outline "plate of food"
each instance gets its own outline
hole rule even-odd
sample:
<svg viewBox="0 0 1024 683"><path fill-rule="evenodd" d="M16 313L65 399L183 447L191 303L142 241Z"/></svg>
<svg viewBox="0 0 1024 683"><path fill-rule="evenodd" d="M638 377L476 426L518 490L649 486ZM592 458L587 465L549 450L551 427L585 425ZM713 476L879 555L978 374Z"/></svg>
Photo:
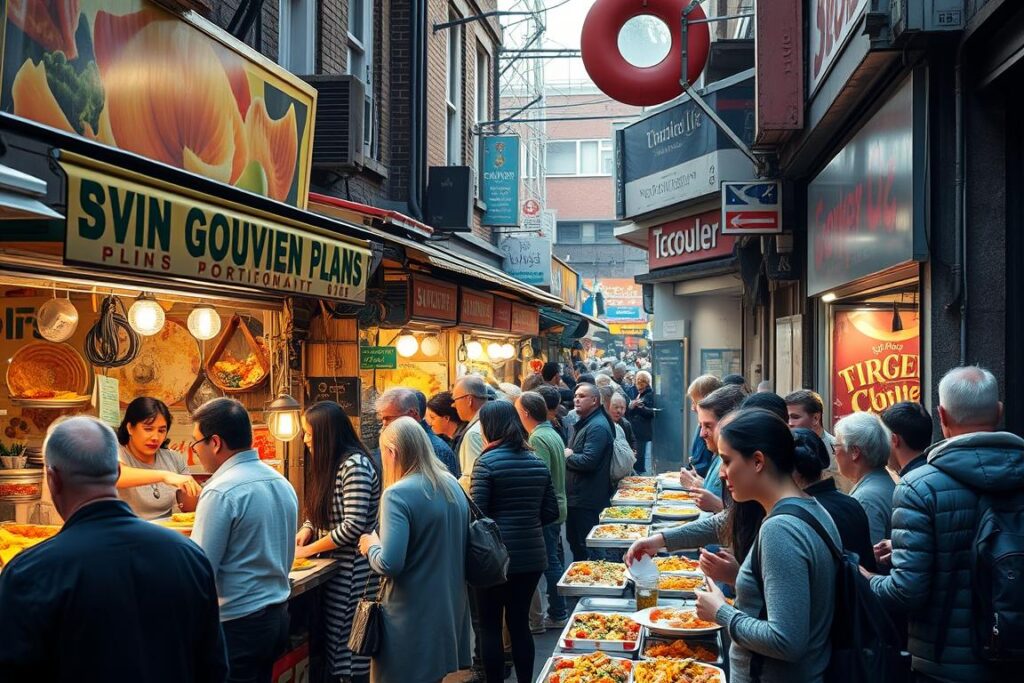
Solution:
<svg viewBox="0 0 1024 683"><path fill-rule="evenodd" d="M726 683L725 672L717 667L690 659L658 659L638 662L634 668L634 683Z"/></svg>
<svg viewBox="0 0 1024 683"><path fill-rule="evenodd" d="M682 505L662 505L659 500L659 504L654 507L653 512L654 516L662 519L675 520L685 520L694 519L700 516L700 509L694 506Z"/></svg>
<svg viewBox="0 0 1024 683"><path fill-rule="evenodd" d="M651 507L643 506L611 506L603 510L598 518L602 522L625 522L650 523L652 519Z"/></svg>
<svg viewBox="0 0 1024 683"><path fill-rule="evenodd" d="M715 622L702 620L698 617L694 608L674 608L656 606L642 610L631 615L634 620L650 629L653 633L674 636L682 636L713 633L723 628Z"/></svg>
<svg viewBox="0 0 1024 683"><path fill-rule="evenodd" d="M316 565L313 560L306 558L294 558L290 572L298 572L313 569Z"/></svg>
<svg viewBox="0 0 1024 683"><path fill-rule="evenodd" d="M693 503L696 499L696 495L688 491L682 490L664 490L658 495L659 502L664 502Z"/></svg>
<svg viewBox="0 0 1024 683"><path fill-rule="evenodd" d="M709 637L698 637L682 639L657 636L649 636L645 638L645 642L641 655L642 659L686 659L691 658L708 664L718 664L722 662L721 653L722 649L717 635Z"/></svg>
<svg viewBox="0 0 1024 683"><path fill-rule="evenodd" d="M191 535L195 520L195 512L189 512L187 513L173 513L170 518L158 520L153 520L158 524L167 528L175 530L187 535Z"/></svg>
<svg viewBox="0 0 1024 683"><path fill-rule="evenodd" d="M648 537L649 526L640 524L599 524L592 528L586 539L586 545L590 547L628 547L633 541Z"/></svg>
<svg viewBox="0 0 1024 683"><path fill-rule="evenodd" d="M625 589L627 580L625 564L620 562L599 561L581 561L571 563L557 584L558 592L563 595L597 595L617 597L622 595Z"/></svg>
<svg viewBox="0 0 1024 683"><path fill-rule="evenodd" d="M654 504L656 497L656 493L652 491L645 491L637 489L619 489L614 495L611 500L613 505L641 505L650 506Z"/></svg>
<svg viewBox="0 0 1024 683"><path fill-rule="evenodd" d="M681 483L679 471L668 472L658 475L659 486L664 490L685 490L686 487Z"/></svg>
<svg viewBox="0 0 1024 683"><path fill-rule="evenodd" d="M677 555L663 557L656 557L652 559L660 572L695 572L699 570L699 561L688 557Z"/></svg>
<svg viewBox="0 0 1024 683"><path fill-rule="evenodd" d="M627 476L620 480L619 486L624 488L643 487L656 487L659 480L655 477L637 476Z"/></svg>
<svg viewBox="0 0 1024 683"><path fill-rule="evenodd" d="M21 346L9 360L6 375L6 381L12 404L37 407L61 408L81 406L89 402L91 398L89 390L92 376L89 364L79 352L67 343L34 342Z"/></svg>
<svg viewBox="0 0 1024 683"><path fill-rule="evenodd" d="M576 612L571 618L560 637L559 644L561 648L568 650L599 650L628 652L632 653L639 650L642 637L642 626L627 614L610 612Z"/></svg>
<svg viewBox="0 0 1024 683"><path fill-rule="evenodd" d="M585 655L571 656L556 656L548 659L536 683L628 683L634 663L628 659L611 657L600 650Z"/></svg>

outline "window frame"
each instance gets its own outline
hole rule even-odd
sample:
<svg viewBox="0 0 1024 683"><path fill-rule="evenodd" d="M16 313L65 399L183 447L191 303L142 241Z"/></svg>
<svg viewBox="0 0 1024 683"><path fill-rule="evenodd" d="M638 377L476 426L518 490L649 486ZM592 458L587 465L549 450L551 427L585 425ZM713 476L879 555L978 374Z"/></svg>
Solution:
<svg viewBox="0 0 1024 683"><path fill-rule="evenodd" d="M446 166L460 166L464 160L462 145L462 117L465 98L462 91L463 62L465 57L462 24L454 24L447 29L445 90L446 124L446 135L445 142ZM449 6L449 21L457 21L462 18L454 7Z"/></svg>
<svg viewBox="0 0 1024 683"><path fill-rule="evenodd" d="M301 75L314 74L316 67L316 25L317 17L316 8L317 4L315 0L279 0L278 4L279 16L279 26L277 63L285 69L292 73ZM293 38L295 13L293 5L300 4L304 11L306 24L304 32L306 39L303 43L305 49L302 58L302 65L297 64L293 49L294 45Z"/></svg>
<svg viewBox="0 0 1024 683"><path fill-rule="evenodd" d="M347 58L346 69L348 74L357 77L364 85L363 154L367 158L378 159L379 149L377 142L375 83L377 75L374 65L375 35L375 0L350 0L348 21L346 26ZM362 23L360 35L352 34L354 14L351 9L358 4L362 9ZM356 65L362 73L356 73Z"/></svg>
<svg viewBox="0 0 1024 683"><path fill-rule="evenodd" d="M474 198L480 198L482 166L483 162L483 131L480 124L490 119L490 55L478 40L476 46L474 102L474 120L476 133L474 137L475 156L474 175Z"/></svg>
<svg viewBox="0 0 1024 683"><path fill-rule="evenodd" d="M613 140L609 138L584 138L580 139L548 139L545 144L544 154L545 170L545 176L552 177L612 177L614 173L614 147ZM559 143L575 143L575 171L571 173L553 172L547 165L547 149L549 145ZM597 150L596 162L597 162L596 172L585 171L583 167L583 144L597 144ZM607 172L603 172L602 168L605 154L609 154L611 166Z"/></svg>

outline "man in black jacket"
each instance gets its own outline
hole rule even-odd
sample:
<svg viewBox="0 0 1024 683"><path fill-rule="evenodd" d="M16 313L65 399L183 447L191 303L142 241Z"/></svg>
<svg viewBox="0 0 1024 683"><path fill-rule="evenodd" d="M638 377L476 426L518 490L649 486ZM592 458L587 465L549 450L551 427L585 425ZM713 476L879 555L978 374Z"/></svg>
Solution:
<svg viewBox="0 0 1024 683"><path fill-rule="evenodd" d="M44 443L47 482L55 507L66 523L56 536L18 554L0 575L0 678L5 682L36 681L66 682L121 681L213 682L226 680L227 660L219 613L217 593L212 567L200 548L179 533L139 519L118 496L115 486L119 473L118 442L110 427L91 417L81 415L52 425Z"/></svg>
<svg viewBox="0 0 1024 683"><path fill-rule="evenodd" d="M601 510L609 505L612 488L610 473L611 460L615 435L610 418L602 406L598 388L592 384L578 384L573 398L575 409L579 418L575 425L570 444L566 451L566 483L567 503L566 534L574 561L587 560L588 554L585 539L598 520Z"/></svg>

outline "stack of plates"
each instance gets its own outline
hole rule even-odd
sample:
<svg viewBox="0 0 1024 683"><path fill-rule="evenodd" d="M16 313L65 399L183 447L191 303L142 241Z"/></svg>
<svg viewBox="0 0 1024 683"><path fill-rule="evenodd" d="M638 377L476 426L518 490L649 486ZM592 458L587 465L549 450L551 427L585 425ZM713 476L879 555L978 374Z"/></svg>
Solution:
<svg viewBox="0 0 1024 683"><path fill-rule="evenodd" d="M41 467L40 468L44 466L44 460L41 447L27 447L24 452L27 457L27 468Z"/></svg>

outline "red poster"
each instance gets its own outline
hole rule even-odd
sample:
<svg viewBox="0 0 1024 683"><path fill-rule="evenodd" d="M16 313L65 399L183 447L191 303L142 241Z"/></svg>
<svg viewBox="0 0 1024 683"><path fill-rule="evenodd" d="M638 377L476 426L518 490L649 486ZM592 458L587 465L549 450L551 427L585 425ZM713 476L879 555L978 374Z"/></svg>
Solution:
<svg viewBox="0 0 1024 683"><path fill-rule="evenodd" d="M898 401L920 401L920 359L919 315L917 311L901 310L899 315L903 330L892 332L894 316L892 310L862 309L858 310L837 310L834 315L832 385L833 400L832 407L833 423L852 412L869 411L880 413Z"/></svg>

